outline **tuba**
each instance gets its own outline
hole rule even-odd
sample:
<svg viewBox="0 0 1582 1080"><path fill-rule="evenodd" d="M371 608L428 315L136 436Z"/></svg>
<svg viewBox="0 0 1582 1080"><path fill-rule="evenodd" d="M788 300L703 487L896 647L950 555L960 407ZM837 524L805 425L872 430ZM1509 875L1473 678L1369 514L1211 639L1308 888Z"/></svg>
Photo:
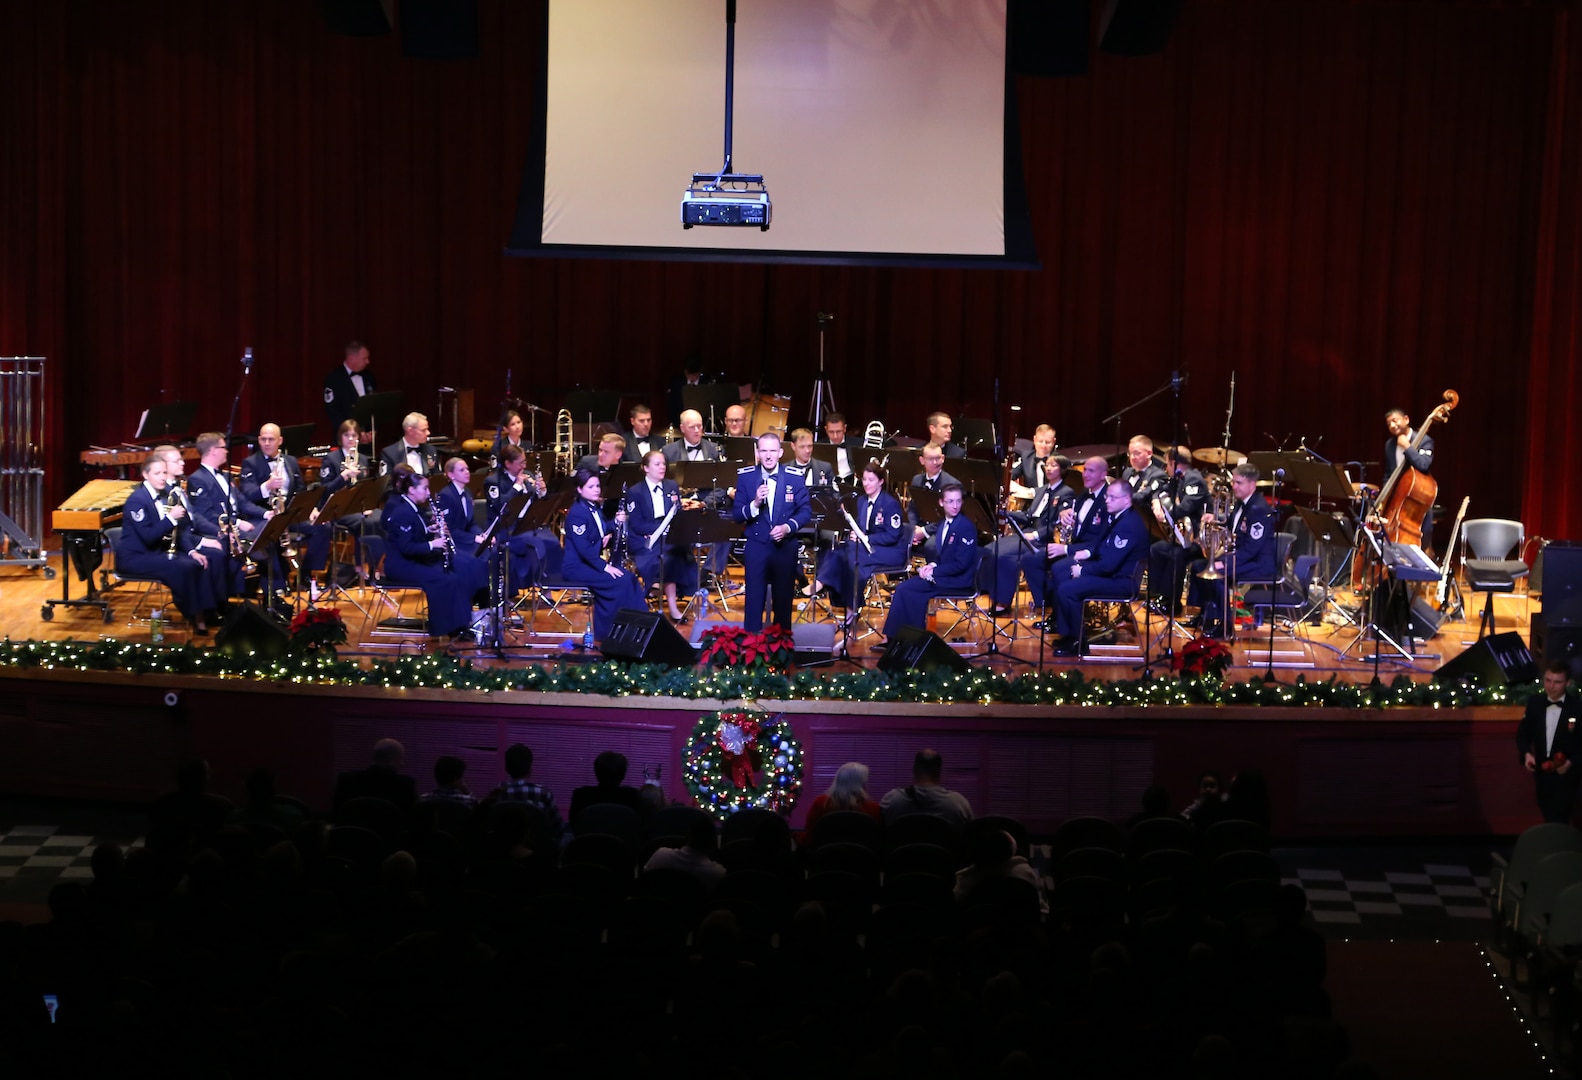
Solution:
<svg viewBox="0 0 1582 1080"><path fill-rule="evenodd" d="M1211 480L1212 502L1211 512L1214 520L1200 527L1200 545L1207 563L1199 577L1206 580L1219 580L1225 576L1224 572L1214 569L1214 563L1224 558L1229 548L1229 518L1232 512L1233 495L1228 484L1222 477L1216 476Z"/></svg>

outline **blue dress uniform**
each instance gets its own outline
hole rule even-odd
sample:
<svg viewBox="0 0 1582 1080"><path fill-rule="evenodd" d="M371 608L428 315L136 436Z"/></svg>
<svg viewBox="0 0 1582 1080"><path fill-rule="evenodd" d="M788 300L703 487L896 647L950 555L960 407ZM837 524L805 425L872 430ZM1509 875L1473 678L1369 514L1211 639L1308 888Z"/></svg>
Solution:
<svg viewBox="0 0 1582 1080"><path fill-rule="evenodd" d="M194 546L202 539L215 539L220 548L206 547L201 549L210 565L207 572L218 611L228 597L241 595L245 587L245 557L233 557L230 553L230 540L223 532L220 523L222 513L230 523L236 520L235 502L228 481L223 489L215 473L200 464L186 480L186 503L189 513L188 529L192 533Z"/></svg>
<svg viewBox="0 0 1582 1080"><path fill-rule="evenodd" d="M885 637L890 637L903 626L923 626L926 621L928 600L943 593L957 593L971 591L980 556L975 527L969 519L959 515L940 521L934 537L939 555L934 564L934 580L930 581L920 576L910 578L896 587L884 628Z"/></svg>
<svg viewBox="0 0 1582 1080"><path fill-rule="evenodd" d="M116 569L126 574L157 579L169 589L177 607L190 623L195 623L203 612L218 608L223 602L223 596L215 596L214 585L220 578L211 575L187 553L197 544L185 521L179 523L162 514L163 493L158 500L146 481L132 490L124 506L121 541L115 552ZM179 530L175 557L168 557L172 530Z"/></svg>
<svg viewBox="0 0 1582 1080"><path fill-rule="evenodd" d="M559 574L561 567L562 549L559 541L548 528L541 528L528 532L511 535L509 540L511 588L514 594L528 587L537 579L540 566L549 574ZM527 513L538 497L536 489L523 471L519 485L501 468L490 475L485 487L488 521L493 522L519 493L528 493L529 501L522 513Z"/></svg>
<svg viewBox="0 0 1582 1080"><path fill-rule="evenodd" d="M1275 578L1277 545L1275 523L1267 502L1262 495L1255 492L1247 501L1233 507L1230 522L1233 549L1224 559L1230 587L1242 581L1266 581ZM1196 576L1207 568L1207 559L1197 559L1191 565L1192 578L1189 588L1189 604L1203 607L1218 596L1220 582L1205 582ZM1212 609L1202 614L1205 625L1213 620L1215 613Z"/></svg>
<svg viewBox="0 0 1582 1080"><path fill-rule="evenodd" d="M243 460L238 479L243 517L261 527L266 512L270 509L269 499L261 487L271 476L270 459L260 452L255 452ZM302 568L309 571L320 570L326 566L331 536L330 524L309 524L304 522L291 529L305 540ZM282 452L277 456L290 482L285 494L290 497L304 490L306 485L296 458ZM277 567L277 574L284 574L284 566ZM285 581L282 576L276 584Z"/></svg>
<svg viewBox="0 0 1582 1080"><path fill-rule="evenodd" d="M619 610L623 608L644 609L644 588L632 574L623 572L623 577L613 578L606 571L608 564L604 557L603 538L614 529L605 522L597 505L579 497L567 513L563 575L567 581L590 590L594 596L593 629L595 639L602 641L612 627Z"/></svg>
<svg viewBox="0 0 1582 1080"><path fill-rule="evenodd" d="M816 578L828 586L835 603L849 609L858 604L863 588L875 572L904 567L908 561L910 529L904 525L899 501L887 491L883 490L871 501L865 493L858 497L855 520L867 535L872 549L871 553L853 538L844 545L822 554L817 565ZM853 574L852 545L856 548L855 579Z"/></svg>
<svg viewBox="0 0 1582 1080"><path fill-rule="evenodd" d="M1146 523L1136 510L1127 510L1114 519L1088 559L1077 564L1082 567L1080 577L1070 578L1070 560L1062 560L1051 578L1050 585L1054 601L1057 633L1073 640L1078 636L1081 626L1083 604L1086 598L1108 592L1112 594L1125 588L1120 582L1129 581L1137 563L1148 556L1150 534Z"/></svg>
<svg viewBox="0 0 1582 1080"><path fill-rule="evenodd" d="M697 568L689 547L662 542L658 549L652 548L649 543L672 506L679 507L680 497L678 485L674 481L664 480L658 486L657 504L652 482L645 478L627 488L622 500L632 552L645 590L661 582L675 584L679 595L685 596L697 591ZM665 536L674 536L675 519L673 516Z"/></svg>
<svg viewBox="0 0 1582 1080"><path fill-rule="evenodd" d="M1015 598L1019 575L1025 573L1035 605L1042 605L1044 597L1045 546L1051 539L1060 506L1069 505L1074 493L1063 483L1056 486L1039 488L1026 514L1011 514L1014 529L1036 532L1037 539L1025 542L1015 533L998 537L984 555L978 578L980 590L989 594L995 607L1008 607Z"/></svg>
<svg viewBox="0 0 1582 1080"><path fill-rule="evenodd" d="M748 630L761 630L767 589L773 588L773 621L786 629L790 629L798 544L797 530L810 521L811 507L803 477L782 466L772 473L755 464L738 470L732 518L744 524L745 545L744 558L746 584L743 625ZM767 481L772 488L766 505L756 506L756 489ZM771 539L772 528L785 525L790 531L781 541Z"/></svg>
<svg viewBox="0 0 1582 1080"><path fill-rule="evenodd" d="M1170 603L1169 613L1174 615L1180 614L1183 580L1189 560L1202 557L1202 550L1195 542L1184 547L1171 535L1151 545L1148 577L1151 598ZM1168 499L1168 515L1174 523L1189 523L1194 537L1207 502L1207 485L1199 470L1188 468L1171 477L1160 494Z"/></svg>
<svg viewBox="0 0 1582 1080"><path fill-rule="evenodd" d="M424 515L406 496L396 495L387 500L382 516L386 535L385 575L390 584L421 587L428 600L430 633L437 635L451 635L466 629L470 624L474 595L487 585L487 564L459 547L450 572L445 572L443 552L428 545L432 539Z"/></svg>

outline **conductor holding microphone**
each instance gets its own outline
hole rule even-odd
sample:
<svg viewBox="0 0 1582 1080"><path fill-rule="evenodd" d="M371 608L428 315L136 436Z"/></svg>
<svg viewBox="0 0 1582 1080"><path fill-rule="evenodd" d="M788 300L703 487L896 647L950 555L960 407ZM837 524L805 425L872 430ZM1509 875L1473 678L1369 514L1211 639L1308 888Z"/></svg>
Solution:
<svg viewBox="0 0 1582 1080"><path fill-rule="evenodd" d="M744 628L754 631L762 629L766 586L773 591L773 621L790 630L797 547L797 531L811 519L810 504L803 477L778 466L783 451L779 435L763 434L757 441L758 465L739 469L732 511L733 519L745 525L745 565L746 575Z"/></svg>

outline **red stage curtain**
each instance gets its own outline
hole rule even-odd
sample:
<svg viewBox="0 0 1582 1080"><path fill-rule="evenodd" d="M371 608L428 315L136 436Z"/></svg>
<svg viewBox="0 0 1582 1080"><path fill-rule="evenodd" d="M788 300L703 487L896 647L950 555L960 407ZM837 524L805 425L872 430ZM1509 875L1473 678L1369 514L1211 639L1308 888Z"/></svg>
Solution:
<svg viewBox="0 0 1582 1080"><path fill-rule="evenodd" d="M875 415L915 436L931 408L987 416L996 377L1004 404L1021 404L1021 435L1047 418L1068 445L1115 435L1101 419L1166 382L1173 369L1191 373L1181 406L1195 443L1218 443L1233 371L1238 388L1230 444L1245 452L1302 434L1328 457L1379 461L1385 408L1398 402L1419 418L1452 386L1464 402L1438 437L1443 502L1471 493L1477 516L1522 516L1544 536L1575 534L1574 465L1549 448L1568 444L1582 300L1577 32L1567 4L1194 0L1160 57L1095 56L1086 77L1018 81L1026 174L1043 270L1027 272L507 260L501 254L525 157L541 28L533 4L480 0L481 60L443 63L403 60L398 40L333 37L311 4L234 5L192 0L0 5L0 128L12 166L0 174L0 353L43 352L53 358L52 495L78 486L77 450L127 435L139 408L162 398L195 397L204 426L223 425L248 344L260 357L238 427L321 418L319 384L348 337L369 341L379 382L432 412L439 385L474 387L482 404L499 398L510 367L517 393L550 408L574 384L624 388L655 401L688 351L738 380L760 378L795 395L793 416L803 415L818 360L817 311L837 313L826 344L836 402L859 427ZM1128 414L1118 431L1173 436L1168 394Z"/></svg>

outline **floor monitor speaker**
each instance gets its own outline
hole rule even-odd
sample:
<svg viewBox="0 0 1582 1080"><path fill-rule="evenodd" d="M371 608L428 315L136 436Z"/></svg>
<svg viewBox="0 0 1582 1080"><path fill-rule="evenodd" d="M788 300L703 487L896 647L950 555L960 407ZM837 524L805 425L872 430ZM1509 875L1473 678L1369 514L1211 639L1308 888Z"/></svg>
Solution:
<svg viewBox="0 0 1582 1080"><path fill-rule="evenodd" d="M690 644L662 614L644 610L623 608L617 614L614 624L601 643L600 650L606 657L682 667L696 664L697 655Z"/></svg>
<svg viewBox="0 0 1582 1080"><path fill-rule="evenodd" d="M1531 682L1539 679L1539 668L1527 646L1517 632L1505 632L1490 635L1481 639L1461 654L1442 665L1433 676L1435 682L1450 682L1468 676L1475 676L1482 686L1488 687Z"/></svg>
<svg viewBox="0 0 1582 1080"><path fill-rule="evenodd" d="M879 670L892 674L913 670L927 673L941 669L958 673L968 671L971 665L937 634L920 627L907 626L900 629L890 639L889 644L877 665Z"/></svg>

